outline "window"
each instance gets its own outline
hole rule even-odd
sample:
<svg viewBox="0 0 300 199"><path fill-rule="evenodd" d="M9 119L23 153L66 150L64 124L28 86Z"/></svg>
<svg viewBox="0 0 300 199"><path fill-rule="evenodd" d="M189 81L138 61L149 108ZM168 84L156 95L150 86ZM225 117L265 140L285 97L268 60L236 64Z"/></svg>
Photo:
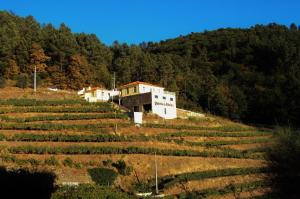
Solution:
<svg viewBox="0 0 300 199"><path fill-rule="evenodd" d="M127 94L129 94L129 88L127 88L126 91Z"/></svg>
<svg viewBox="0 0 300 199"><path fill-rule="evenodd" d="M167 112L166 108L164 108L164 109L164 113L166 116Z"/></svg>
<svg viewBox="0 0 300 199"><path fill-rule="evenodd" d="M138 92L137 91L137 86L135 86L134 89L134 93Z"/></svg>
<svg viewBox="0 0 300 199"><path fill-rule="evenodd" d="M173 101L173 98L171 96L170 101Z"/></svg>
<svg viewBox="0 0 300 199"><path fill-rule="evenodd" d="M166 97L163 97L164 100L166 100Z"/></svg>
<svg viewBox="0 0 300 199"><path fill-rule="evenodd" d="M158 99L158 95L155 95L155 98Z"/></svg>

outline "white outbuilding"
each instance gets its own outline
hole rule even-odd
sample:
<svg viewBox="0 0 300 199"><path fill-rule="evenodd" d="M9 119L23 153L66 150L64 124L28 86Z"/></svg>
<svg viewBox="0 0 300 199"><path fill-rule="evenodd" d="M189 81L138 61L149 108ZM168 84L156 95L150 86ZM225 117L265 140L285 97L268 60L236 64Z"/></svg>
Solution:
<svg viewBox="0 0 300 199"><path fill-rule="evenodd" d="M120 92L116 90L109 90L101 88L95 87L90 87L86 88L81 89L83 90L78 91L78 94L83 97L86 101L91 102L106 102L112 99L113 97L118 96L119 96Z"/></svg>

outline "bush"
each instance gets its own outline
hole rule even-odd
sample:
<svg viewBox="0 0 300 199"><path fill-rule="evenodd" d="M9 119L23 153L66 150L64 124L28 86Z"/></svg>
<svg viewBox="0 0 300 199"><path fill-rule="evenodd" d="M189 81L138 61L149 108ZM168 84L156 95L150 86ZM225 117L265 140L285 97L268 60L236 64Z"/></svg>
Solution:
<svg viewBox="0 0 300 199"><path fill-rule="evenodd" d="M70 158L66 158L63 162L64 166L66 166L73 167L73 163L74 164L72 159Z"/></svg>
<svg viewBox="0 0 300 199"><path fill-rule="evenodd" d="M45 159L44 163L45 161L45 164L53 166L55 166L59 165L59 163L57 159L56 160L55 156L51 156L49 159Z"/></svg>
<svg viewBox="0 0 300 199"><path fill-rule="evenodd" d="M99 185L109 186L113 184L118 175L114 170L106 168L94 168L92 169L88 169L88 172L94 182Z"/></svg>
<svg viewBox="0 0 300 199"><path fill-rule="evenodd" d="M133 169L131 168L133 167L128 167L126 164L124 160L119 160L115 163L112 163L112 166L116 168L121 175L130 175Z"/></svg>
<svg viewBox="0 0 300 199"><path fill-rule="evenodd" d="M68 186L64 186L59 188L52 194L51 199L127 199L132 198L125 193L122 193L121 191L107 187L99 186L100 185L81 184L81 185L74 187Z"/></svg>
<svg viewBox="0 0 300 199"><path fill-rule="evenodd" d="M0 78L0 88L4 88L6 86L6 82L5 78L1 77Z"/></svg>
<svg viewBox="0 0 300 199"><path fill-rule="evenodd" d="M299 187L300 181L300 137L299 131L295 131L290 129L285 129L279 128L275 131L276 133L277 141L267 153L268 167L271 173L270 178L272 189L276 195L280 198L285 198L296 199L300 198L300 191Z"/></svg>
<svg viewBox="0 0 300 199"><path fill-rule="evenodd" d="M17 78L17 81L16 86L20 88L24 88L23 89L27 87L28 87L29 79L28 75L24 73L20 74Z"/></svg>

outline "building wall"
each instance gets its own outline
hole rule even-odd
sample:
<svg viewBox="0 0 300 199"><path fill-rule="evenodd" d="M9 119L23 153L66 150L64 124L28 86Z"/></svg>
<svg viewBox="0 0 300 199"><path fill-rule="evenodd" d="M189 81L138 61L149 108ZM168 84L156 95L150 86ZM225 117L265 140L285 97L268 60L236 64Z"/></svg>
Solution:
<svg viewBox="0 0 300 199"><path fill-rule="evenodd" d="M122 98L121 103L124 106L132 111L139 112L143 112L144 110L143 106L149 104L151 104L151 93L145 93L143 94L135 95L124 97ZM135 107L139 110L134 110L134 108Z"/></svg>
<svg viewBox="0 0 300 199"><path fill-rule="evenodd" d="M152 92L152 91L155 92L162 93L164 92L164 88L156 86L154 86L143 84L135 84L137 85L133 85L126 88L122 88L121 91L121 96L124 97L138 94Z"/></svg>
<svg viewBox="0 0 300 199"><path fill-rule="evenodd" d="M141 84L137 85L139 86L139 93L155 92L162 93L164 92L164 88L156 86L147 85Z"/></svg>
<svg viewBox="0 0 300 199"><path fill-rule="evenodd" d="M162 93L153 92L151 93L152 103L152 112L166 119L173 119L177 117L176 106L176 97L175 93L166 92Z"/></svg>
<svg viewBox="0 0 300 199"><path fill-rule="evenodd" d="M96 96L97 100L102 101L108 101L110 100L112 96L118 96L120 92L118 91L110 90L106 90L98 89L96 92Z"/></svg>
<svg viewBox="0 0 300 199"><path fill-rule="evenodd" d="M122 97L127 96L139 94L139 89L138 85L133 85L131 86L126 88L122 88L121 91L121 95Z"/></svg>

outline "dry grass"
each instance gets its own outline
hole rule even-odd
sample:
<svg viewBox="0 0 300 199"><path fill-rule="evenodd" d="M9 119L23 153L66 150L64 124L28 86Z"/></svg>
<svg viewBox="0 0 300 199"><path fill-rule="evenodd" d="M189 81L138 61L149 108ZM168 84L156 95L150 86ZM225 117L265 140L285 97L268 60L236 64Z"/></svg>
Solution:
<svg viewBox="0 0 300 199"><path fill-rule="evenodd" d="M248 175L230 176L224 177L220 177L208 179L191 181L185 182L187 183L178 184L163 191L167 195L173 195L178 194L185 191L197 191L206 189L211 188L220 188L233 184L252 182L262 180L266 177L265 176L260 174L252 174Z"/></svg>
<svg viewBox="0 0 300 199"><path fill-rule="evenodd" d="M77 99L79 98L76 92L74 91L61 90L57 92L51 91L46 88L38 88L36 95L35 93L34 95L33 90L32 88L20 89L22 88L12 87L7 87L5 88L1 88L0 91L0 99L20 98L28 98L32 99L33 98L42 100L57 99Z"/></svg>
<svg viewBox="0 0 300 199"><path fill-rule="evenodd" d="M238 150L246 150L250 149L261 148L269 147L273 144L271 143L254 143L250 144L245 144L229 145L224 146L222 147Z"/></svg>
<svg viewBox="0 0 300 199"><path fill-rule="evenodd" d="M244 137L201 137L191 136L188 136L184 137L172 137L172 139L178 139L186 141L195 142L202 142L219 141L234 141L249 140L253 140L263 138L270 138L273 136L262 136Z"/></svg>
<svg viewBox="0 0 300 199"><path fill-rule="evenodd" d="M158 170L158 174L160 178L167 175L174 175L188 172L224 169L229 168L236 168L257 167L264 166L265 162L261 160L242 159L222 158L214 158L192 157L163 156L162 156L157 156ZM54 155L61 163L67 157L71 158L74 162L81 163L82 165L90 165L92 161L96 166L103 166L102 161L110 159L114 162L122 158L127 164L132 166L136 173L139 180L144 181L152 179L154 176L154 155L132 154L127 155L125 154L105 154L103 155ZM132 175L120 178L118 183L121 183L121 187L127 190L132 189L132 184L138 182L136 177L133 173ZM45 154L47 155L27 154L17 154L16 157L23 159L33 158L39 160L43 161L52 155ZM70 169L67 167L63 167L62 164L57 169L66 171ZM81 170L87 168L84 166ZM63 179L67 179L65 176ZM61 183L60 177L58 176Z"/></svg>
<svg viewBox="0 0 300 199"><path fill-rule="evenodd" d="M256 189L251 191L244 191L238 194L238 196L234 194L228 194L220 196L216 196L208 197L208 199L236 199L237 197L242 198L251 198L257 196L261 196L266 194L272 191L271 190L270 188L258 188L260 189Z"/></svg>
<svg viewBox="0 0 300 199"><path fill-rule="evenodd" d="M185 146L179 145L175 143L169 143L156 141L152 141L144 142L145 141L137 142L85 142L34 142L14 141L0 141L0 146L8 147L12 147L28 145L39 147L45 146L58 147L78 146L101 147L118 147L123 148L129 147L150 148L164 149L177 150L187 150L202 151L207 150L207 148L198 146ZM210 151L217 151L220 149L210 149Z"/></svg>

